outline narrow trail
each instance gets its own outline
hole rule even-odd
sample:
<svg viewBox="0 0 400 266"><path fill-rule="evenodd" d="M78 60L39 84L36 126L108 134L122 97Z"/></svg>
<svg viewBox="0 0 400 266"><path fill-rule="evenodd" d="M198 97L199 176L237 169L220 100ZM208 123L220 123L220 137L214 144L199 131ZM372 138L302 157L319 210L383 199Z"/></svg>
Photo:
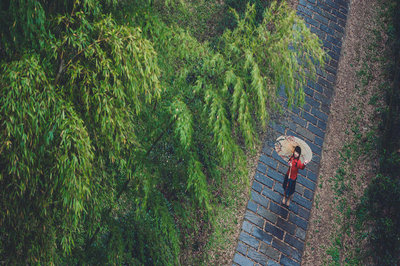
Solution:
<svg viewBox="0 0 400 266"><path fill-rule="evenodd" d="M302 17L313 32L318 35L331 58L324 70L319 71L317 82L309 82L305 89L306 97L306 103L301 109L297 108L286 112L286 117L281 118L277 123L271 124L271 133L264 141L264 145L260 156L244 218L233 261L233 265L300 265L305 247L305 242L319 170L323 144L326 131L332 97L336 80L338 66L349 8L349 0L299 0L297 7L297 13ZM287 170L287 163L280 158L274 150L274 142L277 137L284 134L296 136L306 141L313 151L313 159L304 170L299 171L295 193L289 208L282 207L281 202L283 193L282 184L284 175Z"/></svg>

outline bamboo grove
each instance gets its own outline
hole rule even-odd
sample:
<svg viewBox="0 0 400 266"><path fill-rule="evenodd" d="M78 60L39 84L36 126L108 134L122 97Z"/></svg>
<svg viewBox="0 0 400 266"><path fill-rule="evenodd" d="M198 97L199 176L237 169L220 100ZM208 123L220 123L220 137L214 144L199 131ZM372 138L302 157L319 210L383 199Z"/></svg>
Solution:
<svg viewBox="0 0 400 266"><path fill-rule="evenodd" d="M289 105L302 104L304 100L303 88L307 78L315 78L316 64L323 65L325 54L318 39L285 3L272 3L265 11L261 22L256 24L254 7L248 6L245 15L236 15L236 27L224 30L214 46L206 41L199 42L186 28L165 19L159 10L177 7L185 9L186 2L173 2L92 0L54 1L15 0L0 2L0 58L0 262L7 264L151 264L164 265L180 264L179 258L184 228L189 227L193 219L200 219L212 224L215 206L220 202L215 192L222 184L247 178L245 149L254 149L258 136L257 129L266 125L272 112L280 110L278 90L284 85Z"/></svg>

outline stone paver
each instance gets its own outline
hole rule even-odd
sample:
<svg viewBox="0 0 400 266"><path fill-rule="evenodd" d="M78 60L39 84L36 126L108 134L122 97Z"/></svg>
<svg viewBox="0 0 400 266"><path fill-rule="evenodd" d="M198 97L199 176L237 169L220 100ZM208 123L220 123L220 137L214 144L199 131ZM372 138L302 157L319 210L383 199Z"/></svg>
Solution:
<svg viewBox="0 0 400 266"><path fill-rule="evenodd" d="M313 152L313 159L303 171L299 171L298 180L295 193L289 208L283 207L280 202L283 192L282 186L283 176L287 169L287 165L274 151L274 139L265 139L252 186L251 193L233 261L233 265L300 265L304 248L310 213L318 176L323 143L329 114L329 109L334 87L349 6L349 0L299 0L296 13L303 18L311 31L320 37L326 50L331 57L325 68L317 72L318 76L316 83L309 81L304 89L306 95L303 109L295 108L288 112L288 117L284 122L270 123L270 129L275 137L282 135L293 135L305 140Z"/></svg>

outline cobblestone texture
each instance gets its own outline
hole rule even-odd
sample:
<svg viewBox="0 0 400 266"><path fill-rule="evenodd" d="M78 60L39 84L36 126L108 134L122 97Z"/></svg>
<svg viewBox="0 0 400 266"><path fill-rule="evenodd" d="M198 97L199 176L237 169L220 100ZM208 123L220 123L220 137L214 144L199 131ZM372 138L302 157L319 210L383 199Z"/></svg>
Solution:
<svg viewBox="0 0 400 266"><path fill-rule="evenodd" d="M281 206L283 174L288 170L285 163L274 151L274 139L266 139L259 159L251 193L233 261L233 265L300 265L305 242L308 225L319 169L319 165L329 112L329 108L335 83L338 64L349 6L349 0L299 0L296 13L303 18L311 31L318 35L323 42L324 48L331 57L324 70L319 70L317 82L309 81L304 90L306 94L305 103L303 109L293 108L285 122L270 122L270 128L276 137L284 134L297 136L305 140L313 152L313 160L307 166L305 170L299 172L295 193L289 208Z"/></svg>

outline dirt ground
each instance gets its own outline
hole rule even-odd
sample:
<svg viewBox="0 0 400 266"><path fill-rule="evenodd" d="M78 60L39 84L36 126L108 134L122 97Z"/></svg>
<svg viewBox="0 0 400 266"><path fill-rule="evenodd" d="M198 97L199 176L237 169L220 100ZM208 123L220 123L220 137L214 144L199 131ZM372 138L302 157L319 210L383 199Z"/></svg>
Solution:
<svg viewBox="0 0 400 266"><path fill-rule="evenodd" d="M381 80L379 65L371 65L374 75L370 84L365 87L365 92L361 93L356 89L360 82L357 76L357 71L361 69L362 65L366 60L367 53L371 40L371 29L378 28L374 24L378 0L357 0L351 2L346 27L346 34L343 44L339 65L334 97L331 105L327 131L324 143L317 188L314 198L306 241L306 246L301 265L321 265L327 262L326 248L331 244L332 235L338 227L335 223L336 207L332 204L334 196L332 187L327 181L336 174L339 162L339 151L347 141L351 141L352 136L345 133L349 128L348 121L354 111L354 107L359 107L362 103L364 114L361 131L367 130L375 125L370 119L375 109L367 104ZM357 162L354 173L361 182L352 184L356 193L347 201L353 210L357 198L361 195L374 173L377 163L375 154L371 154L372 162ZM351 247L354 243L352 237L346 237L343 242ZM316 208L316 199L318 199L318 208Z"/></svg>

